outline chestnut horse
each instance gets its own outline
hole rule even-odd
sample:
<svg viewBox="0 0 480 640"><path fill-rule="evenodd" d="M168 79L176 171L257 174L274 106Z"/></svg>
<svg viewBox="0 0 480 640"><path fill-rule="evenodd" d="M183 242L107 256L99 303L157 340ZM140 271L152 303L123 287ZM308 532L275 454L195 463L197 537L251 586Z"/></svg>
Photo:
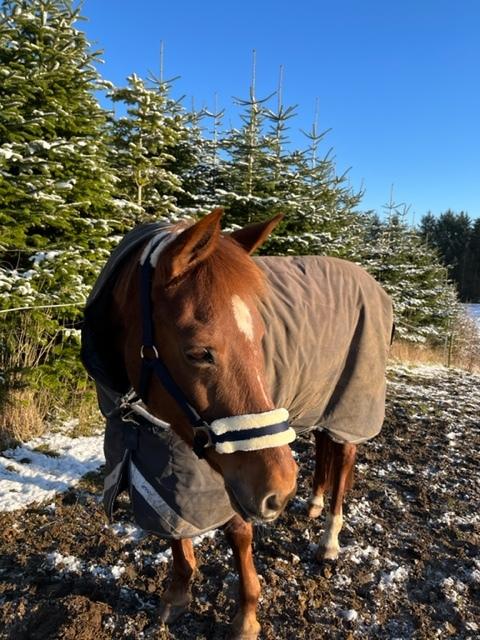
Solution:
<svg viewBox="0 0 480 640"><path fill-rule="evenodd" d="M235 514L223 528L232 550L239 576L239 607L232 626L232 637L244 640L257 638L260 628L256 615L260 586L252 557L252 524L271 521L278 517L296 489L297 467L288 445L295 437L287 422L287 411L278 407L266 371L264 342L266 329L261 309L268 287L265 271L249 256L265 241L282 216L223 235L220 228L221 210L216 210L193 225L172 227L157 246L142 246L124 266L113 287L110 313L114 329L112 337L123 361L130 384L145 402L151 414L165 422L221 476ZM351 482L356 446L355 442L333 442L325 431L316 431L316 466L309 515L316 518L323 509L325 492L331 490L332 496L325 532L319 543L318 559L335 559L339 552L338 535L342 525L342 504L345 491ZM196 565L191 538L171 540L173 563L169 584L162 597L161 619L169 623L186 610L191 599L190 584ZM152 266L140 287L142 263ZM379 353L385 350L382 337ZM342 387L348 393L347 382Z"/></svg>

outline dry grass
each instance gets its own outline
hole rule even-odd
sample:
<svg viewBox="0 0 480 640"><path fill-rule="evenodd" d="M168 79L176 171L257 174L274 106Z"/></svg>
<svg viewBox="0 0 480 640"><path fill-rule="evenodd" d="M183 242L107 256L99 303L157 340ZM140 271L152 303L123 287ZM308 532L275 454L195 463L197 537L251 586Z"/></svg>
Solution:
<svg viewBox="0 0 480 640"><path fill-rule="evenodd" d="M61 352L54 351L59 349L59 330L57 325L49 322L49 318L32 314L22 314L0 327L0 450L29 440L73 417L76 419L72 427L72 436L89 435L99 424L99 417L93 385L89 382L85 373L63 382L56 380L52 382L52 372L45 374L40 370L44 361L52 361L53 357L62 358Z"/></svg>
<svg viewBox="0 0 480 640"><path fill-rule="evenodd" d="M98 432L104 421L99 411L95 393L90 390L74 394L65 406L60 407L52 393L47 390L36 392L28 388L9 390L7 401L0 408L0 451L17 445L42 435L48 430L61 431L72 437L88 436ZM70 429L64 430L67 422L71 423Z"/></svg>
<svg viewBox="0 0 480 640"><path fill-rule="evenodd" d="M444 346L434 346L402 341L394 341L390 354L390 360L398 363L436 365L440 365L457 368L476 373L480 373L480 330L474 321L467 316L459 315L454 324L450 333L446 338Z"/></svg>
<svg viewBox="0 0 480 640"><path fill-rule="evenodd" d="M93 382L91 388L87 389L82 392L77 392L71 395L68 405L57 411L56 422L61 424L67 421L71 422L71 427L68 432L69 437L79 437L90 436L98 432L98 430L104 426L104 419L99 410L96 395L93 390Z"/></svg>
<svg viewBox="0 0 480 640"><path fill-rule="evenodd" d="M7 401L3 405L0 410L0 450L13 446L42 434L45 429L45 416L38 404L35 393L29 388L10 390Z"/></svg>
<svg viewBox="0 0 480 640"><path fill-rule="evenodd" d="M390 361L411 364L446 365L445 353L445 349L404 341L394 341L390 353Z"/></svg>

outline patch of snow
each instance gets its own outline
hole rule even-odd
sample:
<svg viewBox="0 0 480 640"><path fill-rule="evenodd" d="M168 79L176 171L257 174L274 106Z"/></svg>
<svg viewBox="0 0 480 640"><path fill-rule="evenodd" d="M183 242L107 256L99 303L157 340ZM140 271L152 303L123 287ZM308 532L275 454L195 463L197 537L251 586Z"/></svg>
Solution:
<svg viewBox="0 0 480 640"><path fill-rule="evenodd" d="M77 558L73 556L69 555L65 556L58 552L59 551L55 551L46 555L46 560L47 564L50 568L54 568L60 571L60 573L81 573L82 569L82 562Z"/></svg>
<svg viewBox="0 0 480 640"><path fill-rule="evenodd" d="M468 313L476 322L480 329L480 304L465 304Z"/></svg>
<svg viewBox="0 0 480 640"><path fill-rule="evenodd" d="M340 610L339 613L340 617L341 617L345 620L351 622L355 621L358 617L358 613L357 611L353 609L348 609L350 610Z"/></svg>
<svg viewBox="0 0 480 640"><path fill-rule="evenodd" d="M455 579L451 577L446 577L441 583L442 592L447 599L454 604L458 603L466 593L468 590L467 585L461 581Z"/></svg>
<svg viewBox="0 0 480 640"><path fill-rule="evenodd" d="M0 454L0 511L11 511L23 508L34 503L40 503L53 498L56 493L61 492L78 483L82 476L97 469L104 463L103 446L103 436L95 436L71 438L66 435L57 433L49 433L26 443L22 446L7 450ZM56 455L49 455L38 450L39 447Z"/></svg>
<svg viewBox="0 0 480 640"><path fill-rule="evenodd" d="M125 566L119 564L113 566L93 565L89 565L85 567L86 571L99 578L105 580L109 581L118 580L125 571Z"/></svg>
<svg viewBox="0 0 480 640"><path fill-rule="evenodd" d="M352 545L342 548L340 552L345 554L347 560L352 562L355 564L360 564L368 559L372 559L373 563L375 566L379 564L379 558L380 554L378 548L368 545L364 548L362 548L357 545Z"/></svg>
<svg viewBox="0 0 480 640"><path fill-rule="evenodd" d="M147 533L143 530L134 524L129 522L116 522L107 526L112 531L120 538L122 542L126 543L131 542L137 542L146 537Z"/></svg>
<svg viewBox="0 0 480 640"><path fill-rule="evenodd" d="M378 586L381 591L387 590L393 588L402 583L407 579L409 574L407 569L403 566L399 566L388 573L384 573L381 578Z"/></svg>
<svg viewBox="0 0 480 640"><path fill-rule="evenodd" d="M51 261L55 259L59 255L63 252L60 251L53 250L49 251L40 251L34 254L30 259L36 267L38 265L45 261Z"/></svg>

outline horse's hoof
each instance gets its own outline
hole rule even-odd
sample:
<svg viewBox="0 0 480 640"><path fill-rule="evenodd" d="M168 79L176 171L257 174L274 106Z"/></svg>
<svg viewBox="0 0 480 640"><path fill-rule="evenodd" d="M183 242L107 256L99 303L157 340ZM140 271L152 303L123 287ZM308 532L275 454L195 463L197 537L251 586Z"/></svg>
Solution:
<svg viewBox="0 0 480 640"><path fill-rule="evenodd" d="M160 606L159 613L159 617L161 621L165 624L172 624L178 620L182 615L188 611L188 604L178 605L174 605L170 603L166 602L162 602Z"/></svg>
<svg viewBox="0 0 480 640"><path fill-rule="evenodd" d="M328 547L320 546L319 547L315 555L316 562L322 563L326 561L332 564L338 559L339 553L339 547L332 546Z"/></svg>

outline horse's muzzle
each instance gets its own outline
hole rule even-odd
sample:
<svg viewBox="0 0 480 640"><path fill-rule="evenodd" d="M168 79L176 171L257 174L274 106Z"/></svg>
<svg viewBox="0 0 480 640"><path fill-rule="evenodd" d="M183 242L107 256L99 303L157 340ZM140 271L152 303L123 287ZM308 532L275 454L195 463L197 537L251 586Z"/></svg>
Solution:
<svg viewBox="0 0 480 640"><path fill-rule="evenodd" d="M286 494L281 492L271 492L254 503L240 498L241 491L235 491L230 485L227 489L233 507L244 520L255 523L266 523L274 521L284 510L288 502L296 494L296 481L293 489Z"/></svg>

